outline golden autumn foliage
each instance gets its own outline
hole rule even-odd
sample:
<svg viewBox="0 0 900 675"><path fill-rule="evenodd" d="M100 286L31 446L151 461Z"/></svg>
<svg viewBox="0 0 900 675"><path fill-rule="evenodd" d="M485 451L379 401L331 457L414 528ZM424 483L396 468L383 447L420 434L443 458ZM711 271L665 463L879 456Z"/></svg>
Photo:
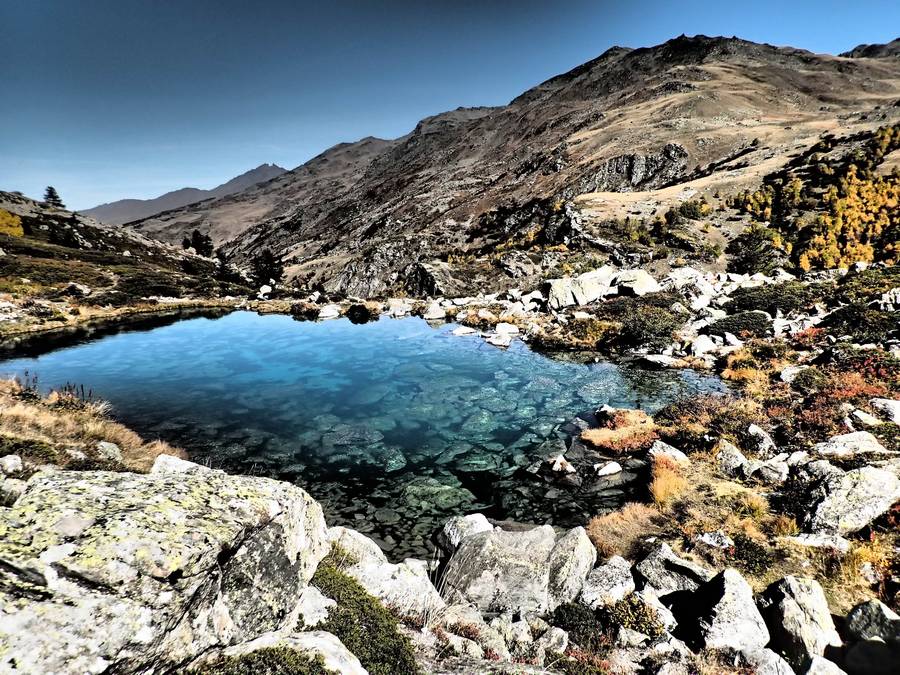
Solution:
<svg viewBox="0 0 900 675"><path fill-rule="evenodd" d="M18 237L24 236L24 233L20 217L0 208L0 234Z"/></svg>

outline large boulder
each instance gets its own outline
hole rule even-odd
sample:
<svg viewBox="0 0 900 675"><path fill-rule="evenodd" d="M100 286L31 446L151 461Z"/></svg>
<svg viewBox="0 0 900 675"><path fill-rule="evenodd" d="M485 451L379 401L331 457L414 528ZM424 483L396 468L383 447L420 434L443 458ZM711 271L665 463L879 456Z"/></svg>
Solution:
<svg viewBox="0 0 900 675"><path fill-rule="evenodd" d="M510 531L499 529L477 533L464 539L448 563L443 580L445 598L452 603L470 602L483 613L546 613L562 603L575 599L596 559L596 553L582 527L574 528L559 539L551 526L546 525L523 531Z"/></svg>
<svg viewBox="0 0 900 675"><path fill-rule="evenodd" d="M463 516L456 516L447 520L437 537L439 545L448 553L452 553L466 537L479 533L492 530L493 526L482 513L476 513Z"/></svg>
<svg viewBox="0 0 900 675"><path fill-rule="evenodd" d="M294 627L300 595L329 547L321 508L306 492L289 484L258 477L237 477L211 471L175 473L52 472L36 474L12 509L0 510L0 645L0 672L16 664L17 672L90 673L106 672L133 673L152 669L175 670L200 654L238 642L247 642L267 632Z"/></svg>
<svg viewBox="0 0 900 675"><path fill-rule="evenodd" d="M758 603L771 635L771 647L783 655L796 670L804 667L813 657L824 655L826 647L841 647L841 640L835 628L824 593L820 585L815 580L788 576L768 586Z"/></svg>
<svg viewBox="0 0 900 675"><path fill-rule="evenodd" d="M634 568L635 574L642 588L648 586L652 588L658 597L662 597L677 591L693 591L712 578L713 572L701 566L678 557L666 542L661 542L641 561Z"/></svg>
<svg viewBox="0 0 900 675"><path fill-rule="evenodd" d="M399 616L419 621L426 620L433 614L442 610L446 604L429 576L427 565L423 560L407 559L400 563L365 561L343 568L344 572L353 578L369 593L377 598Z"/></svg>
<svg viewBox="0 0 900 675"><path fill-rule="evenodd" d="M559 309L574 305L580 306L589 304L601 298L610 293L611 280L616 273L616 268L608 265L574 277L565 277L561 279L552 279L547 282L548 292L548 305L553 309Z"/></svg>
<svg viewBox="0 0 900 675"><path fill-rule="evenodd" d="M618 289L619 295L641 296L663 290L660 284L646 271L639 269L632 270L624 270L616 274L612 282Z"/></svg>
<svg viewBox="0 0 900 675"><path fill-rule="evenodd" d="M763 648L769 643L770 636L766 625L755 604L752 588L736 570L727 568L692 593L681 594L674 608L683 637L688 643L699 648L750 651Z"/></svg>
<svg viewBox="0 0 900 675"><path fill-rule="evenodd" d="M867 466L840 473L831 473L810 492L803 527L812 532L845 535L858 531L889 510L900 497L900 480L895 473L871 466Z"/></svg>
<svg viewBox="0 0 900 675"><path fill-rule="evenodd" d="M870 405L889 421L895 424L900 424L900 400L881 398L874 398L870 400Z"/></svg>

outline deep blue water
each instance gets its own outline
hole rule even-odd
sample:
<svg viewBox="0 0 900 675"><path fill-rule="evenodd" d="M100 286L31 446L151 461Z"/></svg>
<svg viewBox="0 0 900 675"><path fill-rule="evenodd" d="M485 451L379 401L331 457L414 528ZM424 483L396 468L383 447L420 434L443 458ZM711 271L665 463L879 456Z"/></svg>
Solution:
<svg viewBox="0 0 900 675"><path fill-rule="evenodd" d="M501 490L509 490L517 471L540 455L540 445L555 434L559 425L579 413L604 404L653 410L682 395L721 388L716 380L687 371L652 372L608 363L584 364L551 359L516 342L506 351L485 344L480 338L451 336L452 323L435 328L420 319L389 319L357 326L344 319L320 323L297 322L286 316L236 312L217 319L192 318L149 330L122 332L34 356L0 362L0 374L36 374L43 390L75 382L112 403L115 417L148 438L162 438L187 449L195 459L233 470L275 476L300 483L324 503L330 522L348 523L373 535L395 554L421 553L438 522L448 514L484 508L504 518ZM534 506L534 520L553 521L552 510Z"/></svg>

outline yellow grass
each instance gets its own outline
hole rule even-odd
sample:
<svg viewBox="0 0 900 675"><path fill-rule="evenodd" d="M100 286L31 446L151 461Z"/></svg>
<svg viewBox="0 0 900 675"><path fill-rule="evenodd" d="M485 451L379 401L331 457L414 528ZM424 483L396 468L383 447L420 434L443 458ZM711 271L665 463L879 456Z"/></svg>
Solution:
<svg viewBox="0 0 900 675"><path fill-rule="evenodd" d="M651 473L650 494L658 508L665 509L671 506L677 498L684 494L688 488L688 481L683 475L681 470L675 462L665 457L658 457L654 459Z"/></svg>
<svg viewBox="0 0 900 675"><path fill-rule="evenodd" d="M634 556L641 539L660 533L661 516L657 510L647 505L638 503L627 503L621 509L592 518L586 528L587 533L601 557L608 558L614 555L618 555L629 558Z"/></svg>

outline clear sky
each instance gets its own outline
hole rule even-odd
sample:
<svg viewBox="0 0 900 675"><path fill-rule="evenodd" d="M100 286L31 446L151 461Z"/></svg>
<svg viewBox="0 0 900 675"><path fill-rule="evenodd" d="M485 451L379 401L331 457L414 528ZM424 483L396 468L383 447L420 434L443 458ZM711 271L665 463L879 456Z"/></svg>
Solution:
<svg viewBox="0 0 900 675"><path fill-rule="evenodd" d="M680 34L735 35L752 40L836 54L863 42L886 42L900 35L900 2L794 1L713 2L474 0L365 1L138 0L0 0L0 188L39 197L47 184L53 184L70 207L83 208L126 197L147 198L184 186L209 188L266 161L293 168L335 143L371 135L390 138L406 134L420 118L456 107L503 104L531 86L594 57L614 44L635 47L657 44Z"/></svg>

